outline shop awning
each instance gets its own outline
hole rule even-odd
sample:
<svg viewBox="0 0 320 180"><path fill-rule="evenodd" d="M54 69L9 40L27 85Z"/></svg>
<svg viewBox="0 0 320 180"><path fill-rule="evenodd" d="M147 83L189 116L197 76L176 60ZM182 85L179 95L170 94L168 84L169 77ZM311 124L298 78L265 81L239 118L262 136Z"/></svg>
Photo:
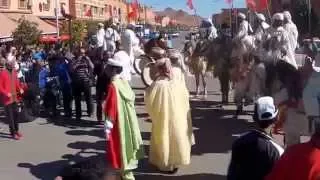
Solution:
<svg viewBox="0 0 320 180"><path fill-rule="evenodd" d="M0 30L0 38L3 39L1 38L6 38L11 37L12 32L14 31L17 26L17 22L16 24L15 22L11 20L6 16L2 13L0 13L0 23L1 21Z"/></svg>
<svg viewBox="0 0 320 180"><path fill-rule="evenodd" d="M45 22L38 17L34 15L30 14L26 14L12 13L0 13L2 14L15 23L18 24L19 19L23 17L27 20L38 24L38 27L43 33L44 34L56 33L56 27L53 26ZM15 26L13 30L17 27Z"/></svg>
<svg viewBox="0 0 320 180"><path fill-rule="evenodd" d="M66 41L70 39L70 36L67 34L62 34L64 35L60 35L60 37L57 37L57 35L42 35L39 40L42 43L50 43L57 42L58 40L62 41Z"/></svg>

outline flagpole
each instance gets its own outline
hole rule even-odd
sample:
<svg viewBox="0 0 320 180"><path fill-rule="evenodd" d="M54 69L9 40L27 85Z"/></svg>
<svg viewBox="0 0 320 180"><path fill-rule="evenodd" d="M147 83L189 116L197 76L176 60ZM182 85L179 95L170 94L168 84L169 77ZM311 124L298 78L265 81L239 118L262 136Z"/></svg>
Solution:
<svg viewBox="0 0 320 180"><path fill-rule="evenodd" d="M234 29L233 24L233 17L234 5L233 0L232 1L231 5L230 18L230 26L231 32L231 36L232 38L234 33L233 32ZM237 23L237 18L236 20L236 25Z"/></svg>
<svg viewBox="0 0 320 180"><path fill-rule="evenodd" d="M272 16L271 17L270 7L269 9L270 4L268 4L272 1L268 1L267 6L267 10L270 22L271 22Z"/></svg>
<svg viewBox="0 0 320 180"><path fill-rule="evenodd" d="M309 0L307 0L308 6L308 24L309 34L311 38L311 27L312 29L311 20L311 1Z"/></svg>
<svg viewBox="0 0 320 180"><path fill-rule="evenodd" d="M194 9L194 15L193 20L194 18L194 22L195 28L197 26L196 19L197 12L195 7Z"/></svg>

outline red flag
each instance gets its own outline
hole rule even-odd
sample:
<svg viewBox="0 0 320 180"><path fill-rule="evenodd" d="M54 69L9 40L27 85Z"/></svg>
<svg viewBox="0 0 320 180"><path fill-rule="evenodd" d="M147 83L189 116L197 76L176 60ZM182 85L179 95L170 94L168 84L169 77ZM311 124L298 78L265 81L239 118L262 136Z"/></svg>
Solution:
<svg viewBox="0 0 320 180"><path fill-rule="evenodd" d="M187 0L187 5L189 8L189 9L193 10L194 8L193 1L191 0Z"/></svg>
<svg viewBox="0 0 320 180"><path fill-rule="evenodd" d="M131 6L132 10L137 12L139 8L139 5L138 0L133 0L133 3L132 1Z"/></svg>
<svg viewBox="0 0 320 180"><path fill-rule="evenodd" d="M139 5L138 0L133 0L133 1L130 6L131 6L131 12L129 12L128 17L131 19L136 19L138 15L139 7Z"/></svg>
<svg viewBox="0 0 320 180"><path fill-rule="evenodd" d="M89 9L85 12L85 16L92 17L92 11L90 6Z"/></svg>
<svg viewBox="0 0 320 180"><path fill-rule="evenodd" d="M226 3L231 5L233 2L233 0L225 0Z"/></svg>
<svg viewBox="0 0 320 180"><path fill-rule="evenodd" d="M247 7L251 10L256 11L263 11L267 9L268 7L268 0L246 0Z"/></svg>

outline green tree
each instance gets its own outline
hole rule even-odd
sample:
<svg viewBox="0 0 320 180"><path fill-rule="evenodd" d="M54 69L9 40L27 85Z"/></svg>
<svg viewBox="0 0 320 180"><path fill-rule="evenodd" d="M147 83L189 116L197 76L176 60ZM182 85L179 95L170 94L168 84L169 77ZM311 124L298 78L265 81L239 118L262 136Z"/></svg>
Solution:
<svg viewBox="0 0 320 180"><path fill-rule="evenodd" d="M86 35L87 31L87 27L85 22L80 20L73 20L71 24L71 43L77 45L79 45L84 39ZM61 32L64 33L70 33L69 30L69 25L67 21L65 24L64 22Z"/></svg>
<svg viewBox="0 0 320 180"><path fill-rule="evenodd" d="M19 23L17 27L12 34L13 39L14 43L17 47L25 47L29 45L33 45L37 43L42 32L38 29L38 24L34 22L28 21L23 17L19 19Z"/></svg>

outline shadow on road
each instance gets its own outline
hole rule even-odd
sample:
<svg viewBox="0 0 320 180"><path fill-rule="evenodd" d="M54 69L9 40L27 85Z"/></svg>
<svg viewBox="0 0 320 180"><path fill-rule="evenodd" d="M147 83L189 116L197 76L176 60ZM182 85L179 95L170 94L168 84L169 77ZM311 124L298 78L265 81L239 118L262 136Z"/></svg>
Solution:
<svg viewBox="0 0 320 180"><path fill-rule="evenodd" d="M29 169L30 173L37 178L43 180L53 180L59 173L62 169L68 166L72 163L86 161L91 158L95 158L98 157L102 159L105 158L105 155L101 153L92 153L92 156L88 157L89 156L84 157L80 154L82 153L80 152L75 155L67 154L66 154L62 156L63 160L41 163L36 165L29 163L19 163L17 166L21 168L25 168Z"/></svg>
<svg viewBox="0 0 320 180"><path fill-rule="evenodd" d="M217 102L209 101L192 101L191 104L192 108L193 126L197 129L194 132L196 140L196 144L192 147L192 154L197 155L208 153L225 153L231 149L232 144L236 137L232 135L242 133L249 128L251 123L245 120L233 118L234 111L217 108L215 107L219 104Z"/></svg>
<svg viewBox="0 0 320 180"><path fill-rule="evenodd" d="M71 130L64 132L68 135L75 136L91 136L100 138L104 138L105 136L105 134L102 127L99 129L83 130L82 129L76 130Z"/></svg>
<svg viewBox="0 0 320 180"><path fill-rule="evenodd" d="M171 176L157 175L143 174L139 174L135 176L137 180L225 180L226 178L226 177L221 175L207 174L197 174L191 175L175 176Z"/></svg>
<svg viewBox="0 0 320 180"><path fill-rule="evenodd" d="M224 180L227 178L224 176L212 174L195 174L191 175L177 176L170 176L156 175L143 174L139 175L136 175L136 179L139 180Z"/></svg>
<svg viewBox="0 0 320 180"><path fill-rule="evenodd" d="M97 127L98 124L97 121L90 120L86 120L80 119L82 120L77 120L74 118L71 119L62 117L59 117L55 118L49 118L47 122L57 126L66 127L71 129L80 128L93 128Z"/></svg>
<svg viewBox="0 0 320 180"><path fill-rule="evenodd" d="M104 151L106 150L106 141L104 140L100 140L102 141L91 142L79 141L72 143L70 143L66 146L72 149L82 150L79 152L86 152L87 150Z"/></svg>

